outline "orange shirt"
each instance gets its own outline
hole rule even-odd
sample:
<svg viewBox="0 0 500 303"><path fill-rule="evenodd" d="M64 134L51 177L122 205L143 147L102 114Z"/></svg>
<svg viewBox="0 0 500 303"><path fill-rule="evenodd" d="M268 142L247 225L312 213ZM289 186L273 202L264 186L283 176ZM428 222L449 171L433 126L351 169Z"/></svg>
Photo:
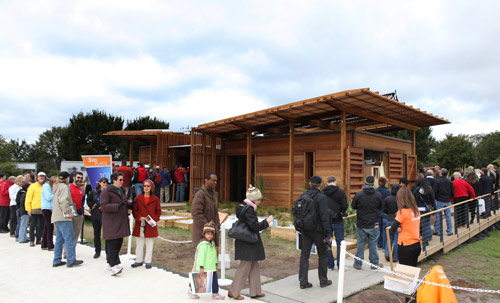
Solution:
<svg viewBox="0 0 500 303"><path fill-rule="evenodd" d="M398 236L398 244L406 246L411 245L417 242L421 242L419 235L420 223L420 216L415 217L412 209L408 208L403 208L396 213L396 219L400 224L401 231Z"/></svg>

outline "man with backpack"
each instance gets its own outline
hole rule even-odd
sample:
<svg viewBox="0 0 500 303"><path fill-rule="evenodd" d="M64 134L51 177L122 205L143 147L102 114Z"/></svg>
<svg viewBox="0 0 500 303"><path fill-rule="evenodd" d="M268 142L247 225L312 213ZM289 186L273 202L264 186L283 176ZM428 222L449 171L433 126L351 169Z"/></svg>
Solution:
<svg viewBox="0 0 500 303"><path fill-rule="evenodd" d="M380 212L383 207L383 202L382 195L374 189L374 176L367 176L365 179L365 185L362 190L356 194L352 202L352 208L357 210L357 229L358 239L356 256L362 260L364 259L364 255L365 243L368 242L370 263L373 264L370 269L377 269L377 265L379 265L379 255L377 249L377 242L380 233L379 228ZM360 270L362 266L362 261L358 260L354 260L353 268Z"/></svg>
<svg viewBox="0 0 500 303"><path fill-rule="evenodd" d="M329 176L327 179L327 186L323 189L323 193L327 201L330 214L330 221L332 232L334 233L337 249L337 267L339 267L339 263L340 249L341 241L344 240L344 226L343 217L346 216L346 212L348 207L347 202L347 198L345 193L342 189L337 186L337 179L333 176ZM328 269L334 270L335 266L335 259L330 249L328 252Z"/></svg>
<svg viewBox="0 0 500 303"><path fill-rule="evenodd" d="M295 227L300 233L302 243L300 261L299 276L300 288L305 289L313 286L308 280L309 258L313 243L315 244L318 256L318 274L320 282L320 287L325 287L331 285L332 281L327 279L327 266L328 262L327 251L329 245L331 247L332 236L331 238L330 216L327 202L325 196L321 193L320 188L322 181L321 177L317 176L312 176L309 183L311 189L304 193L295 201L293 210Z"/></svg>

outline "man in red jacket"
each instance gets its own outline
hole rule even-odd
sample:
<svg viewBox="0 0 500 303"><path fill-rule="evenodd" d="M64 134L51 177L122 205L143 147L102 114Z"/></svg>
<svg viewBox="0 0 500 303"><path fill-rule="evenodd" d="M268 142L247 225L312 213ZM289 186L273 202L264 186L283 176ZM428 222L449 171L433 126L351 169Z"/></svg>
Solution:
<svg viewBox="0 0 500 303"><path fill-rule="evenodd" d="M131 184L131 180L134 174L133 173L131 168L127 166L127 162L126 161L122 161L120 167L116 168L116 172L121 172L123 175L123 181L122 190L123 188L128 199L129 198L129 192Z"/></svg>
<svg viewBox="0 0 500 303"><path fill-rule="evenodd" d="M75 172L74 181L70 186L70 191L73 203L75 204L78 215L72 218L73 225L73 229L75 240L75 247L79 237L84 219L84 210L82 206L83 202L84 193L82 189L81 185L83 181L83 173L79 172Z"/></svg>
<svg viewBox="0 0 500 303"><path fill-rule="evenodd" d="M175 201L178 202L183 202L184 200L184 194L186 182L185 177L184 175L188 173L189 171L189 166L186 170L183 165L178 165L180 166L176 169L174 179L175 177L177 188L175 197Z"/></svg>
<svg viewBox="0 0 500 303"><path fill-rule="evenodd" d="M11 176L8 180L5 181L5 175L2 177L3 181L0 186L0 233L9 233L8 223L10 216L10 202L9 189L14 183L15 177Z"/></svg>

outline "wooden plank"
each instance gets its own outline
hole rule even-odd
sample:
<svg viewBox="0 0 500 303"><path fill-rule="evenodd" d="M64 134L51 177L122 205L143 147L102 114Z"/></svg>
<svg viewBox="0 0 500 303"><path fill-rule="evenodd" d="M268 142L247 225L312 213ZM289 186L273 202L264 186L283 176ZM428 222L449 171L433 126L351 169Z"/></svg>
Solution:
<svg viewBox="0 0 500 303"><path fill-rule="evenodd" d="M290 131L289 138L289 181L288 179L289 185L289 204L289 208L293 208L293 187L294 165L295 145L294 147L295 139L295 132L294 123L290 121L289 127Z"/></svg>
<svg viewBox="0 0 500 303"><path fill-rule="evenodd" d="M416 131L414 130L412 130L412 154L415 155L416 155Z"/></svg>
<svg viewBox="0 0 500 303"><path fill-rule="evenodd" d="M217 174L216 167L216 139L218 139L214 136L211 136L211 172L213 172Z"/></svg>
<svg viewBox="0 0 500 303"><path fill-rule="evenodd" d="M252 161L252 133L251 131L247 131L247 141L246 160L246 189L252 182L251 178L252 174L252 165L251 167Z"/></svg>
<svg viewBox="0 0 500 303"><path fill-rule="evenodd" d="M133 167L134 157L134 140L133 138L129 140L129 159L130 167Z"/></svg>
<svg viewBox="0 0 500 303"><path fill-rule="evenodd" d="M345 112L341 112L341 123L340 128L341 126L340 139L340 171L341 169L340 178L340 182L339 186L344 190L346 189L346 156L347 136L346 131L346 114Z"/></svg>

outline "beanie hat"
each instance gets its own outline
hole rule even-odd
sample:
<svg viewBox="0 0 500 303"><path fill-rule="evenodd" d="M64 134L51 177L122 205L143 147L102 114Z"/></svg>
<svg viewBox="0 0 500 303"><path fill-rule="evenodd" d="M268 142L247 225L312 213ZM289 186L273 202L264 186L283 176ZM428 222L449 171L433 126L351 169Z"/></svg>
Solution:
<svg viewBox="0 0 500 303"><path fill-rule="evenodd" d="M369 186L373 186L374 184L374 176L367 176L365 179L365 184Z"/></svg>
<svg viewBox="0 0 500 303"><path fill-rule="evenodd" d="M321 185L322 183L322 178L319 176L312 176L310 179L310 183L314 185Z"/></svg>
<svg viewBox="0 0 500 303"><path fill-rule="evenodd" d="M207 232L213 232L211 233L215 234L215 225L213 221L209 221L211 222L206 223L203 228L203 235Z"/></svg>
<svg viewBox="0 0 500 303"><path fill-rule="evenodd" d="M155 189L155 186L153 182L154 181L149 180L151 179L146 179L143 183L143 184L145 183L149 183L151 187L151 188L152 193Z"/></svg>
<svg viewBox="0 0 500 303"><path fill-rule="evenodd" d="M259 189L254 187L250 184L248 189L246 193L246 198L251 201L260 200L262 199L262 195Z"/></svg>

